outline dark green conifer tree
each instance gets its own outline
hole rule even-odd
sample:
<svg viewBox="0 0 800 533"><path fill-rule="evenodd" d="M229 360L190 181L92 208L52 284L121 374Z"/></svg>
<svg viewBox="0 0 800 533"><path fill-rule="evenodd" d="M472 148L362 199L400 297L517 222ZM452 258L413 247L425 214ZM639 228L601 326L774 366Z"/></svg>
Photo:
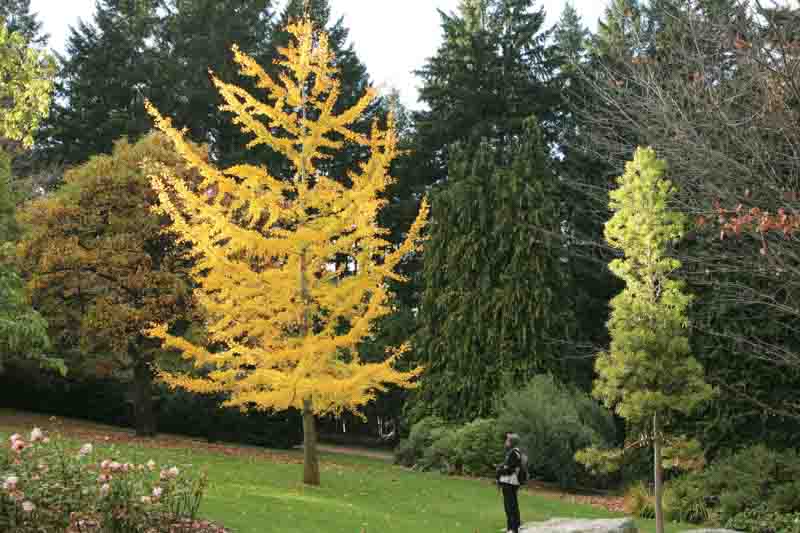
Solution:
<svg viewBox="0 0 800 533"><path fill-rule="evenodd" d="M567 295L568 275L562 263L564 255L560 230L558 181L550 169L542 136L532 119L528 130L501 153L487 141L480 144L475 154L462 148L455 151L450 163L451 182L433 196L429 240L426 246L423 279L424 289L416 348L419 361L426 367L418 397L418 410L439 415L451 420L466 420L491 414L495 398L509 385L519 386L536 374L549 372L567 381L583 368L562 356L564 343L574 326Z"/></svg>
<svg viewBox="0 0 800 533"><path fill-rule="evenodd" d="M548 32L543 31L545 14L541 8L535 9L533 0L464 0L456 13L449 14L441 13L444 37L439 49L417 73L421 79L420 100L428 108L415 114L417 133L415 144L417 181L431 184L448 176L447 168L449 148L455 142L477 143L483 138L491 145L500 146L506 144L522 132L525 120L534 115L540 118L546 142L553 141L552 117L558 96L554 86L550 83L555 64L546 44Z"/></svg>
<svg viewBox="0 0 800 533"><path fill-rule="evenodd" d="M153 46L159 21L157 9L160 0L144 0L136 2L125 0L98 0L92 22L79 21L78 25L72 28L67 39L65 55L59 57L60 69L57 86L57 99L42 135L48 159L71 165L87 161L91 155L111 152L114 141L124 135L134 140L151 129L152 124L143 107L145 97L160 102L168 88L166 83L158 83L161 79L157 57Z"/></svg>

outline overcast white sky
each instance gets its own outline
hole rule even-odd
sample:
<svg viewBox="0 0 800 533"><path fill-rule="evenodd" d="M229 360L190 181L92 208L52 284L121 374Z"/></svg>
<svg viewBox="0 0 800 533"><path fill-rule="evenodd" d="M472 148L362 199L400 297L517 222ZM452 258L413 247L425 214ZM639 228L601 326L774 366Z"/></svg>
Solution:
<svg viewBox="0 0 800 533"><path fill-rule="evenodd" d="M395 87L399 89L403 101L408 105L415 106L417 95L416 86L418 82L411 72L423 65L426 58L434 54L441 40L440 21L437 9L449 12L456 9L459 0L330 0L336 16L343 16L345 24L350 30L350 37L362 61L367 65L371 77L376 84ZM44 30L51 35L50 45L61 52L70 25L74 25L78 19L91 20L96 0L31 0L32 10L37 12L44 25ZM586 26L593 30L606 5L607 0L572 0L583 19ZM542 0L548 16L548 26L555 24L566 0Z"/></svg>

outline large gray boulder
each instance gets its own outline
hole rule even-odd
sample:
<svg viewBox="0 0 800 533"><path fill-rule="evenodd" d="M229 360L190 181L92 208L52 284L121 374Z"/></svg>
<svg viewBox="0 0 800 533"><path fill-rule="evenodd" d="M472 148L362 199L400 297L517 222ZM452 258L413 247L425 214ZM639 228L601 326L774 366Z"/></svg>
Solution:
<svg viewBox="0 0 800 533"><path fill-rule="evenodd" d="M614 519L562 519L556 518L545 522L531 523L525 524L520 531L523 533L635 533L638 531L634 521L630 518Z"/></svg>

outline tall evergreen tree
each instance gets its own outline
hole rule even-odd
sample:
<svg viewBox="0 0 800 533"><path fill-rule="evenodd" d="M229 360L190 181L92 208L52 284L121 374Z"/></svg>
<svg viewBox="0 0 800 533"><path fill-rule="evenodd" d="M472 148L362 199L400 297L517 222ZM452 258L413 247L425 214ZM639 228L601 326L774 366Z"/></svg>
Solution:
<svg viewBox="0 0 800 533"><path fill-rule="evenodd" d="M557 179L548 167L546 149L539 131L534 124L501 155L487 142L480 144L476 155L462 149L455 152L450 164L451 184L433 196L429 242L425 250L424 289L417 346L418 357L426 369L419 393L420 409L459 421L491 414L495 397L506 384L520 385L535 374L550 372L564 379L592 367L581 369L561 357L562 344L573 324L570 305L565 301L566 273L561 263L562 254Z"/></svg>
<svg viewBox="0 0 800 533"><path fill-rule="evenodd" d="M30 0L0 0L0 20L5 21L8 32L21 34L27 43L35 45L45 45L48 39L47 35L41 33L42 25L35 13L30 12Z"/></svg>
<svg viewBox="0 0 800 533"><path fill-rule="evenodd" d="M578 14L571 3L567 3L553 32L553 46L558 64L558 72L555 81L561 93L564 97L558 110L557 122L557 144L562 160L571 162L572 151L579 151L580 147L576 140L579 134L578 116L575 112L575 108L584 104L589 92L583 73L587 65L588 46L590 34L584 26ZM582 172L587 169L581 168L578 172Z"/></svg>
<svg viewBox="0 0 800 533"><path fill-rule="evenodd" d="M593 40L592 55L597 59L607 61L620 62L629 60L639 49L642 43L642 11L638 0L612 0L610 4L606 9L604 19L598 20L598 28Z"/></svg>
<svg viewBox="0 0 800 533"><path fill-rule="evenodd" d="M567 2L553 33L554 43L559 56L559 68L563 76L574 72L583 63L587 48L587 44L590 34L588 30L584 25L578 13L571 2Z"/></svg>
<svg viewBox="0 0 800 533"><path fill-rule="evenodd" d="M548 34L542 30L545 15L542 9L534 9L532 0L470 0L461 3L458 12L450 14L441 13L442 20L443 42L437 52L417 73L422 81L420 99L428 108L415 114L417 137L414 148L417 152L416 179L424 183L433 183L447 176L448 151L451 144L458 141L476 143L485 137L491 144L504 145L522 132L524 120L536 114L542 122L546 140L551 142L553 105L557 100L556 90L549 84L554 65L545 44Z"/></svg>
<svg viewBox="0 0 800 533"><path fill-rule="evenodd" d="M190 138L210 144L212 158L223 164L243 158L242 147L246 141L237 127L231 124L227 117L216 112L221 102L209 76L209 70L224 79L231 79L237 73L231 48L234 43L244 52L260 60L264 59L271 44L272 0L247 0L233 3L214 0L163 0L162 5L165 10L159 29L159 62L162 76L170 90L160 102L162 109L170 110L177 124L186 125ZM245 85L250 91L256 87Z"/></svg>
<svg viewBox="0 0 800 533"><path fill-rule="evenodd" d="M557 149L560 156L556 158L555 166L561 188L562 208L568 263L563 267L570 270L573 283L571 289L575 304L576 321L581 325L568 349L576 358L591 359L608 341L606 323L608 315L608 301L619 288L606 266L610 258L596 244L601 241L603 224L608 217L606 190L611 169L587 149L587 129L582 114L592 105L591 72L594 67L589 55L590 35L571 3L567 3L553 33L553 45L558 62L558 74L555 80L563 99L557 112ZM588 389L590 382L587 379L575 384Z"/></svg>
<svg viewBox="0 0 800 533"><path fill-rule="evenodd" d="M69 35L66 55L62 57L59 95L62 103L51 117L47 134L50 156L69 164L84 162L90 155L110 152L114 141L124 135L135 140L152 129L152 121L144 112L143 100L149 99L171 114L179 124L191 124L190 138L209 144L212 158L223 163L237 158L244 137L215 112L221 102L209 78L209 70L224 76L234 75L231 45L236 44L259 59L265 57L271 38L272 0L246 0L234 3L208 0L100 0L91 25L81 22Z"/></svg>
<svg viewBox="0 0 800 533"><path fill-rule="evenodd" d="M44 133L48 153L51 158L67 164L84 163L91 155L111 152L115 140L125 135L134 140L151 129L152 124L143 107L144 97L161 102L161 95L170 88L158 83L161 78L152 43L156 36L158 0L98 0L92 23L81 21L71 29L66 46L66 55L59 57L61 66L57 90L58 98Z"/></svg>
<svg viewBox="0 0 800 533"><path fill-rule="evenodd" d="M556 354L573 319L547 309L554 298L567 299L562 256L560 190L548 161L549 146L556 140L560 98L554 79L557 58L545 43L550 33L542 31L544 11L534 8L532 0L464 0L455 14L441 14L444 39L438 51L418 73L423 82L419 97L428 108L415 114L416 133L407 177L419 188L441 183L441 189L434 194L429 244L426 248L417 356L428 368L415 406L456 420L490 413L494 396L505 379L517 384L537 373L551 371L564 378L571 371ZM449 153L456 142L460 145L455 158ZM536 120L533 134L525 124Z"/></svg>

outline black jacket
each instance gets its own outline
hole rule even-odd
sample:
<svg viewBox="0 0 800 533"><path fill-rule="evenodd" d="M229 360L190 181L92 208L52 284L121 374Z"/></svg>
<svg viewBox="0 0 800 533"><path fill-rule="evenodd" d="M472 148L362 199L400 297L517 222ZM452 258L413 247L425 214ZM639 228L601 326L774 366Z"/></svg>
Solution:
<svg viewBox="0 0 800 533"><path fill-rule="evenodd" d="M503 464L498 467L496 476L498 479L502 476L514 474L521 465L521 454L518 448L513 448L507 453Z"/></svg>

